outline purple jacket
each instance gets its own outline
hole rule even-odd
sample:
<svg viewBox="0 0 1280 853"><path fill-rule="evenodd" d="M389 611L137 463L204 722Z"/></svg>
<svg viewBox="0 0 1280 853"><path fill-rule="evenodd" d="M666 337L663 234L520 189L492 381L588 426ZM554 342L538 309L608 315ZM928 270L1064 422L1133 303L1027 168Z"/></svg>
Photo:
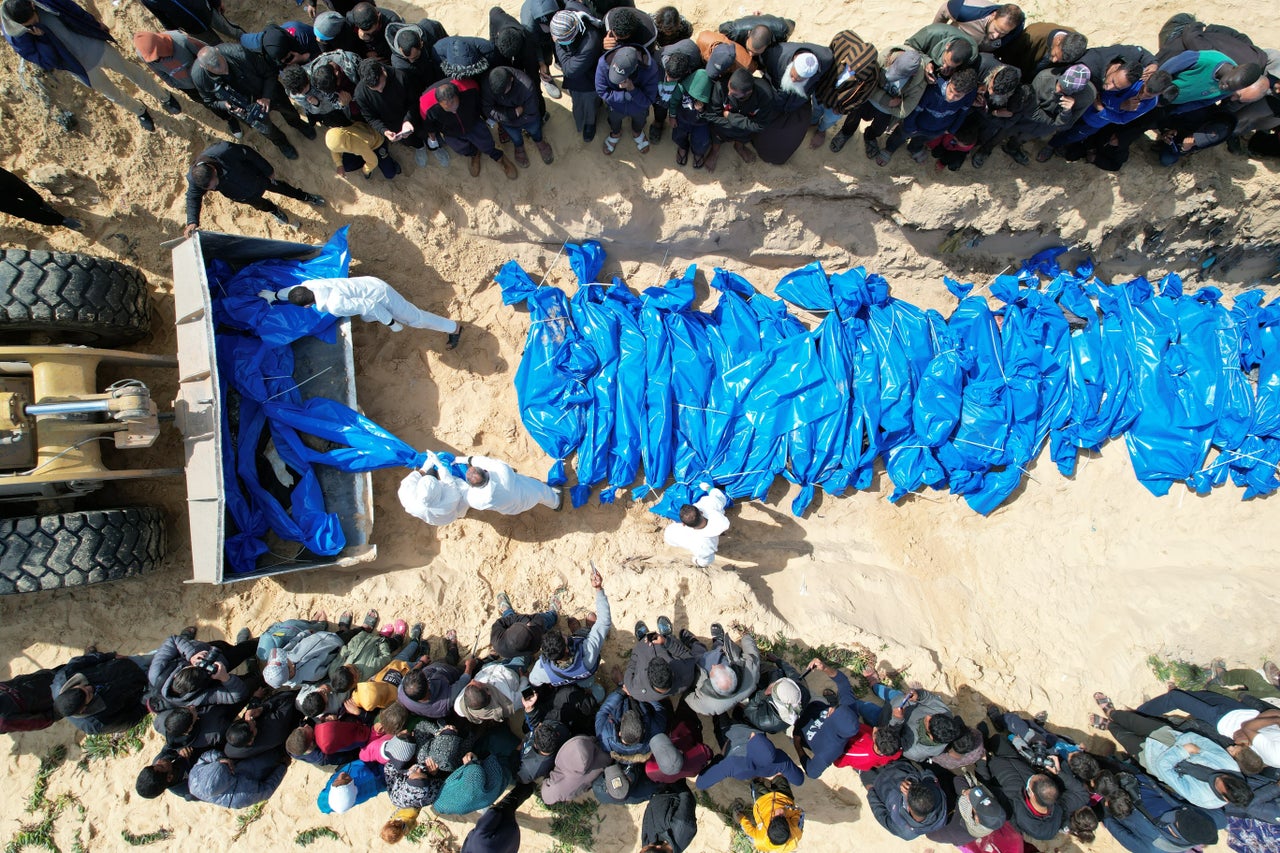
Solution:
<svg viewBox="0 0 1280 853"><path fill-rule="evenodd" d="M632 79L635 88L631 90L620 89L609 80L610 66L613 54L624 45L606 52L597 63L595 82L596 93L607 105L610 111L619 115L634 116L646 116L651 105L657 101L660 72L648 51L639 50L641 62Z"/></svg>
<svg viewBox="0 0 1280 853"><path fill-rule="evenodd" d="M85 85L89 85L87 72L80 63L58 39L46 30L42 35L36 36L21 26L21 22L11 20L7 15L0 14L0 22L6 39L21 57L46 71L65 70L80 79ZM109 42L115 41L105 26L91 14L70 0L40 0L36 4L38 15L56 14L70 30L87 37Z"/></svg>

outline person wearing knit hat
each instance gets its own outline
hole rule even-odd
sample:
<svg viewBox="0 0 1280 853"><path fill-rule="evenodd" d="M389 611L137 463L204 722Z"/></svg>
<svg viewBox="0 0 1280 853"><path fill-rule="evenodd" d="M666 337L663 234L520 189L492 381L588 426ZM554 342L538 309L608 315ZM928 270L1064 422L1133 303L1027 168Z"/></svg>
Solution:
<svg viewBox="0 0 1280 853"><path fill-rule="evenodd" d="M464 79L478 82L490 68L503 63L492 45L485 39L476 37L450 36L436 41L432 48L435 57L447 78L455 81Z"/></svg>
<svg viewBox="0 0 1280 853"><path fill-rule="evenodd" d="M1091 81L1088 67L1082 63L1064 68L1048 68L1038 73L1030 85L1035 105L1028 115L1007 129L1002 150L1022 166L1030 162L1030 158L1021 148L1026 142L1051 136L1074 125L1079 118L1096 101L1097 91ZM1037 160L1044 162L1053 157L1054 149L1047 144L1037 153Z"/></svg>
<svg viewBox="0 0 1280 853"><path fill-rule="evenodd" d="M576 128L586 142L593 141L596 130L599 99L595 90L595 76L598 62L603 53L604 23L585 12L564 10L555 13L550 20L549 27L554 57L562 72L562 88L569 93Z"/></svg>
<svg viewBox="0 0 1280 853"><path fill-rule="evenodd" d="M354 53L362 58L366 52L363 42L359 39L343 14L335 11L327 11L318 15L313 22L312 26L319 49L323 52L342 50Z"/></svg>
<svg viewBox="0 0 1280 853"><path fill-rule="evenodd" d="M269 25L260 33L247 34L240 42L248 49L257 51L278 71L283 67L302 64L308 62L319 54L320 49L312 27L296 21L288 21L281 25Z"/></svg>
<svg viewBox="0 0 1280 853"><path fill-rule="evenodd" d="M707 71L700 68L676 84L670 98L669 105L672 127L672 139L676 146L676 164L683 167L687 162L690 151L693 151L693 169L703 168L712 143L710 126L705 122L703 115L711 99L712 81Z"/></svg>
<svg viewBox="0 0 1280 853"><path fill-rule="evenodd" d="M441 815L458 815L467 814L487 808L494 803L512 780L511 770L494 754L481 759L473 753L467 753L463 758L463 763L446 778L433 805L434 810Z"/></svg>
<svg viewBox="0 0 1280 853"><path fill-rule="evenodd" d="M180 91L193 101L204 105L227 123L228 130L239 139L242 133L238 122L214 101L206 100L196 88L190 74L197 55L208 44L177 30L162 32L138 31L133 38L133 45L138 56L162 82L171 88ZM181 106L170 93L162 105L169 114L181 113Z"/></svg>
<svg viewBox="0 0 1280 853"><path fill-rule="evenodd" d="M382 751L387 764L401 770L405 770L416 761L417 745L415 740L397 734L383 744Z"/></svg>

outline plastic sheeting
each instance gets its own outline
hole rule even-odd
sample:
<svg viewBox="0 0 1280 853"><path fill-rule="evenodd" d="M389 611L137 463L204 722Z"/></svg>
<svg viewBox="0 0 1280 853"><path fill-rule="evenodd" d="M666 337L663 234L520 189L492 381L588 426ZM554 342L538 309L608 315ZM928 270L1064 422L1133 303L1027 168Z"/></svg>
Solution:
<svg viewBox="0 0 1280 853"><path fill-rule="evenodd" d="M1280 302L1250 290L1227 308L1213 287L1185 295L1179 277L1109 284L1095 277L1092 262L1062 270L1060 246L1028 258L1017 274L997 276L986 296L973 296L973 284L944 281L959 301L949 317L893 298L883 277L860 268L829 276L817 262L783 275L772 299L732 272L716 268L709 284L719 295L713 311L693 311L696 269L636 295L619 280L599 282L605 251L591 241L564 247L579 284L572 298L556 287L537 284L512 260L496 275L506 304L526 303L532 321L516 380L521 416L531 436L554 460L549 479L566 482L568 460L576 454L578 478L570 493L577 507L598 487L605 503L624 487L636 498L659 492L653 511L674 519L702 481L715 481L731 498L763 499L778 475L800 486L791 511L804 514L819 488L833 494L871 487L877 461L892 481L894 502L925 488L948 489L985 515L1009 499L1046 443L1061 473L1071 476L1080 450L1096 451L1110 439L1124 437L1137 478L1156 496L1181 481L1202 494L1230 479L1249 498L1277 490L1280 459ZM784 301L823 316L812 331L789 312Z"/></svg>
<svg viewBox="0 0 1280 853"><path fill-rule="evenodd" d="M269 260L251 264L236 272L220 260L209 263L208 278L217 333L216 338L223 420L224 485L227 508L236 530L226 540L226 558L232 573L251 572L268 548L263 536L269 531L318 555L337 555L347 544L336 514L327 512L314 465L321 463L355 473L395 466L418 467L426 460L424 455L359 413L338 402L318 397L304 401L294 376L293 342L311 334L333 344L338 320L309 307L267 302L256 295L262 289L277 290L309 279L345 276L348 268L347 229L343 227L324 246L317 257L304 261ZM282 501L278 484L264 485L259 469L268 441L295 480ZM304 443L303 434L323 439L335 445L322 453ZM238 412L233 428L231 410Z"/></svg>

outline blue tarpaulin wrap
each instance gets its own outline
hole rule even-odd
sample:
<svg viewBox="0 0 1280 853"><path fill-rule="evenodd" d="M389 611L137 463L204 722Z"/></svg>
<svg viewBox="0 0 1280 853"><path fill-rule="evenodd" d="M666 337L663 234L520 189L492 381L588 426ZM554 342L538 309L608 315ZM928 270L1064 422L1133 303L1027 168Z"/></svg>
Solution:
<svg viewBox="0 0 1280 853"><path fill-rule="evenodd" d="M300 543L315 555L337 555L347 544L337 515L326 511L315 463L355 473L394 466L418 467L426 460L423 455L361 414L336 401L320 398L303 401L295 376L292 343L309 335L335 343L337 319L307 306L267 302L256 295L263 289L278 290L310 279L346 276L348 266L347 229L342 228L324 245L317 257L304 261L268 260L251 264L236 272L220 260L209 263L208 278L217 330L216 345L222 398L224 485L227 506L236 530L226 541L226 559L233 573L254 571L257 559L268 550L263 537L270 530L283 539ZM269 435L279 456L295 478L286 508L261 482L258 471L264 434ZM336 445L325 452L316 451L303 442L302 434L318 437ZM235 431L229 423L230 391L234 391L239 410Z"/></svg>
<svg viewBox="0 0 1280 853"><path fill-rule="evenodd" d="M601 501L611 502L617 489L632 487L634 498L658 493L654 512L672 518L710 480L735 499L763 499L778 475L800 486L791 511L803 515L820 489L833 494L870 487L878 459L893 482L892 501L931 486L958 494L976 511L987 515L1011 497L1046 443L1061 473L1072 476L1079 450L1096 451L1109 440L1124 437L1137 478L1156 496L1181 481L1202 494L1230 480L1249 498L1274 492L1280 484L1280 303L1252 290L1225 307L1216 288L1185 294L1179 277L1109 284L1095 277L1092 261L1067 270L1059 263L1066 247L1046 249L991 283L988 296L974 295L972 283L943 282L959 302L948 317L893 298L883 277L860 268L830 275L816 262L784 275L770 298L735 273L716 268L709 283L719 296L711 312L693 311L696 269L635 295L622 281L598 282L605 251L591 241L564 247L579 283L572 298L552 285L538 285L512 260L497 275L505 304L527 303L532 324L516 380L523 422L535 441L555 460L550 479L566 482L566 461L576 454L577 482L570 490L577 507L602 483ZM787 310L786 302L822 315L811 331Z"/></svg>

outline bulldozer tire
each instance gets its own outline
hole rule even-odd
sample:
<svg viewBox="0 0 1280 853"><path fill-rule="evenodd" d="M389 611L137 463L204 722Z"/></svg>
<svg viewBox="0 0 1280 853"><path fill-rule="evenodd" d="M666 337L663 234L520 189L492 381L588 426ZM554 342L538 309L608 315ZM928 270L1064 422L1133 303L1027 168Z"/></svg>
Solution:
<svg viewBox="0 0 1280 853"><path fill-rule="evenodd" d="M165 555L166 537L163 513L155 507L130 507L100 510L89 510L5 519L0 519L0 595L80 586L135 576L158 568Z"/></svg>
<svg viewBox="0 0 1280 853"><path fill-rule="evenodd" d="M3 248L0 252L0 344L21 345L64 343L109 347L136 342L150 333L151 322L147 283L142 273L130 266L84 254Z"/></svg>

